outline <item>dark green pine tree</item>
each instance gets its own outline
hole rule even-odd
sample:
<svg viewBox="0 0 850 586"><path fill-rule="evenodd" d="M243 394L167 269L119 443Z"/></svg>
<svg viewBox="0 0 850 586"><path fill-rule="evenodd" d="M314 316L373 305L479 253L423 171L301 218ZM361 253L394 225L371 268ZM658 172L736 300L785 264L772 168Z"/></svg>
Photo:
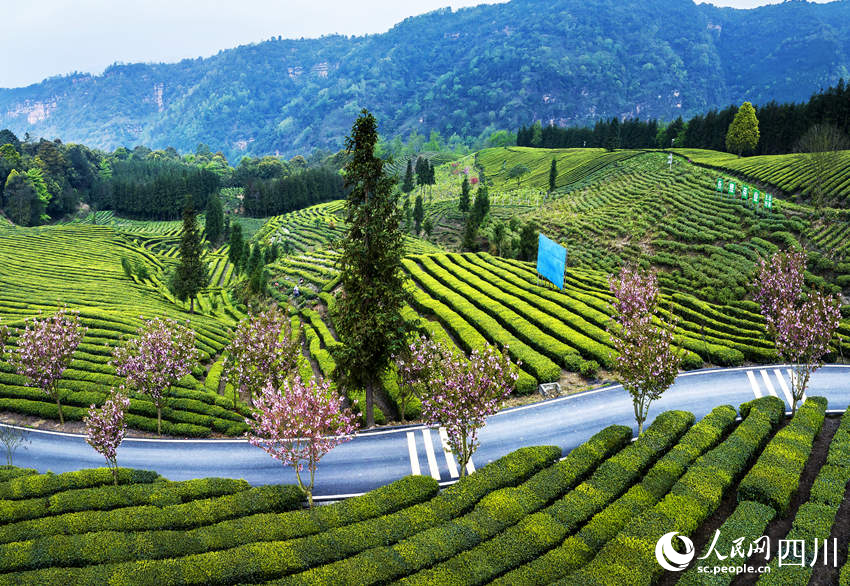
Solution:
<svg viewBox="0 0 850 586"><path fill-rule="evenodd" d="M477 227L481 225L489 212L490 206L488 191L486 187L482 184L480 184L476 194L476 196L472 211L471 218Z"/></svg>
<svg viewBox="0 0 850 586"><path fill-rule="evenodd" d="M549 192L553 192L556 188L557 172L557 163L554 157L551 162L549 177Z"/></svg>
<svg viewBox="0 0 850 586"><path fill-rule="evenodd" d="M461 184L461 194L459 200L459 210L462 212L468 212L470 208L470 186L468 176L465 175Z"/></svg>
<svg viewBox="0 0 850 586"><path fill-rule="evenodd" d="M249 262L251 257L252 251L251 245L249 241L244 241L243 251L240 262L240 266L242 269L243 273L247 273L250 274L249 266Z"/></svg>
<svg viewBox="0 0 850 586"><path fill-rule="evenodd" d="M428 160L421 156L417 158L415 166L416 181L416 185L422 187L427 184L429 180L428 173Z"/></svg>
<svg viewBox="0 0 850 586"><path fill-rule="evenodd" d="M247 268L246 273L250 276L254 275L258 267L263 266L263 255L259 244L255 244L252 248L247 264Z"/></svg>
<svg viewBox="0 0 850 586"><path fill-rule="evenodd" d="M184 204L183 215L183 224L181 232L181 240L179 254L179 263L175 272L174 287L176 296L182 301L190 300L190 313L194 313L194 301L198 293L209 284L209 276L206 264L201 257L202 249L200 236L196 220L196 214L191 196L187 196Z"/></svg>
<svg viewBox="0 0 850 586"><path fill-rule="evenodd" d="M234 265L234 269L238 269L240 265L244 245L241 225L238 221L233 223L230 232L230 245L228 254L228 258L231 264Z"/></svg>
<svg viewBox="0 0 850 586"><path fill-rule="evenodd" d="M413 214L415 233L417 236L420 234L422 227L422 222L424 218L423 200L420 193L416 198L414 206Z"/></svg>
<svg viewBox="0 0 850 586"><path fill-rule="evenodd" d="M213 193L208 199L205 216L205 229L208 242L211 247L216 247L221 239L224 227L224 218L223 207L217 193Z"/></svg>
<svg viewBox="0 0 850 586"><path fill-rule="evenodd" d="M351 158L345 168L346 186L350 189L347 199L346 219L349 229L342 242L339 260L341 289L338 293L332 315L341 344L332 350L336 365L333 376L346 387L366 389L366 426L374 425L374 394L393 357L405 349L410 327L402 317L401 310L410 298L404 287L405 279L402 264L404 253L404 236L399 227L402 212L393 189L393 181L384 171L384 161L373 154L378 139L377 124L373 115L364 109L353 125L352 132L346 139L346 149Z"/></svg>
<svg viewBox="0 0 850 586"><path fill-rule="evenodd" d="M538 232L534 224L528 221L523 227L520 234L519 251L519 260L533 261L536 260L536 255L538 244Z"/></svg>
<svg viewBox="0 0 850 586"><path fill-rule="evenodd" d="M402 192L406 194L411 192L414 188L414 178L412 160L408 158L404 179L401 188Z"/></svg>
<svg viewBox="0 0 850 586"><path fill-rule="evenodd" d="M464 229L462 236L462 249L466 251L474 251L477 247L476 243L478 232L478 226L475 222L471 214L465 222Z"/></svg>

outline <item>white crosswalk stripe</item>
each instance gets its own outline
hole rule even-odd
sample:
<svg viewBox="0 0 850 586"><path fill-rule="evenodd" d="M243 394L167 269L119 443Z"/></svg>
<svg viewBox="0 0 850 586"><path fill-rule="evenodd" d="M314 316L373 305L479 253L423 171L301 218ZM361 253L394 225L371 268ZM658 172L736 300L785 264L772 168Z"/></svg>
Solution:
<svg viewBox="0 0 850 586"><path fill-rule="evenodd" d="M438 481L440 480L440 475L429 429L423 429L422 433L425 443L426 455L431 476Z"/></svg>
<svg viewBox="0 0 850 586"><path fill-rule="evenodd" d="M756 398L761 398L762 394L754 375L752 371L748 370L746 373L750 383L753 392Z"/></svg>
<svg viewBox="0 0 850 586"><path fill-rule="evenodd" d="M415 440L415 436L414 432L407 432L407 441L409 454L411 465L411 473L414 475L420 475L421 471Z"/></svg>
<svg viewBox="0 0 850 586"><path fill-rule="evenodd" d="M779 397L772 383L768 373L766 370L761 370L760 373L767 388L769 393L775 397Z"/></svg>
<svg viewBox="0 0 850 586"><path fill-rule="evenodd" d="M785 397L788 403L789 407L793 404L793 398L787 383L780 369L774 369L774 374Z"/></svg>

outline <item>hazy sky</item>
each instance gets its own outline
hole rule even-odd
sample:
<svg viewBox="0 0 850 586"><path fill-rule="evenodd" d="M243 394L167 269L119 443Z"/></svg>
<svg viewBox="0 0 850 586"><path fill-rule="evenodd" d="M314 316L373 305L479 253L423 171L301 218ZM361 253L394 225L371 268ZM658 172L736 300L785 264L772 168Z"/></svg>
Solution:
<svg viewBox="0 0 850 586"><path fill-rule="evenodd" d="M446 6L459 7L496 2L492 0L327 0L143 0L42 0L35 2L14 2L10 0L0 0L3 23L0 38L0 87L17 87L37 82L46 77L76 71L98 73L113 62L172 62L188 57L209 56L220 50L280 35L287 38L312 37L335 33L354 35L383 32L404 18ZM713 4L746 8L768 3L768 0L716 0Z"/></svg>

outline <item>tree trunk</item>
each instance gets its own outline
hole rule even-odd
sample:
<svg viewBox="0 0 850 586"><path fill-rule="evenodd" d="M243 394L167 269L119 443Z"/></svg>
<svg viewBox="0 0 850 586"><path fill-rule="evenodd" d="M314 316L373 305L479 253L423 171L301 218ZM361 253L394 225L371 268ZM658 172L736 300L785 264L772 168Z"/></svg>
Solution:
<svg viewBox="0 0 850 586"><path fill-rule="evenodd" d="M374 384L372 380L369 380L366 385L366 427L370 428L374 426L374 409L373 402L374 404L373 388Z"/></svg>
<svg viewBox="0 0 850 586"><path fill-rule="evenodd" d="M161 406L157 404L157 430L158 436L161 436Z"/></svg>
<svg viewBox="0 0 850 586"><path fill-rule="evenodd" d="M194 312L194 297L191 297L190 300L190 314L193 314Z"/></svg>
<svg viewBox="0 0 850 586"><path fill-rule="evenodd" d="M60 425L64 425L64 420L62 407L60 399L58 395L57 393L56 401L58 410L58 412L60 421Z"/></svg>

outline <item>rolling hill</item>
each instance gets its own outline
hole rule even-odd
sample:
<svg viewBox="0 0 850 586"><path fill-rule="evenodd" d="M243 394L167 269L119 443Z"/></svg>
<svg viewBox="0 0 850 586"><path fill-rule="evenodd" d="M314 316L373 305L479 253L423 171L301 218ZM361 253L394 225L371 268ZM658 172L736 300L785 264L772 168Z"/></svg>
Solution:
<svg viewBox="0 0 850 586"><path fill-rule="evenodd" d="M513 0L507 3L438 11L404 20L386 33L361 37L326 36L319 39L273 39L220 52L213 57L170 64L111 65L102 75L77 74L52 78L26 88L0 89L0 126L35 136L54 137L108 149L145 144L153 148L172 146L187 152L203 141L233 159L243 154L296 153L319 147L337 149L360 107L369 107L382 122L382 134L389 136L436 130L446 139L455 133L466 138L539 120L561 124L587 123L603 116L686 117L735 102L803 101L816 91L849 76L850 4L843 0L826 4L787 2L751 10L723 9L686 0L556 0Z"/></svg>

